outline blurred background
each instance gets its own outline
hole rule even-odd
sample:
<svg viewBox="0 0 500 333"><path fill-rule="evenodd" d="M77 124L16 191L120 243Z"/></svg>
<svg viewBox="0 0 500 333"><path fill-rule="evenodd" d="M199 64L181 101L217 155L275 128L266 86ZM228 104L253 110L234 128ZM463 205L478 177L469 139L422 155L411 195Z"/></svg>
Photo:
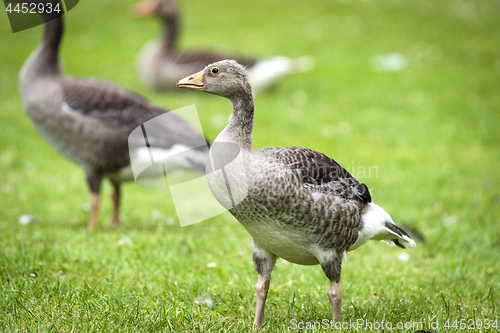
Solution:
<svg viewBox="0 0 500 333"><path fill-rule="evenodd" d="M373 201L386 209L396 223L420 232L416 249L403 252L374 241L349 254L349 261L343 265L344 319L423 320L498 317L500 245L500 2L483 0L403 1L396 0L268 1L243 1L178 1L181 18L179 47L184 50L217 50L236 55L258 57L280 55L296 58L307 54L315 60L314 70L284 77L274 88L256 96L254 147L297 146L314 149L332 157L371 189ZM122 229L111 231L111 187L107 182L102 190L101 230L94 234L87 233L88 191L82 170L54 151L38 134L22 108L16 81L22 64L40 42L42 26L12 34L5 11L0 14L0 269L2 273L0 323L9 328L45 329L50 324L45 307L63 327L193 330L225 328L251 329L256 277L251 258L251 237L227 214L181 229L168 190L144 190L129 182L123 189ZM206 137L213 140L226 124L232 109L227 100L206 94L184 92L156 93L145 88L136 72L139 48L160 33L160 23L156 18L136 19L130 14L133 1L86 0L63 17L67 26L60 54L66 76L99 78L128 88L171 110L195 103ZM302 267L280 261L274 274L267 306L267 326L276 331L286 328L290 318L311 320L330 317L326 292L329 283L319 267ZM33 215L36 221L24 226L18 222L22 215ZM103 313L107 319L93 318L92 312ZM84 304L91 304L89 314ZM156 321L147 316L159 315Z"/></svg>

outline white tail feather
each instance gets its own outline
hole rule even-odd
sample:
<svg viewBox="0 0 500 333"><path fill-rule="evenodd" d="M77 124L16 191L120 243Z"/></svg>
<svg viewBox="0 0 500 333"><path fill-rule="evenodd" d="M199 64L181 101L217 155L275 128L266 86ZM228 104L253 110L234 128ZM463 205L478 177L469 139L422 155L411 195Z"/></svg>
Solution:
<svg viewBox="0 0 500 333"><path fill-rule="evenodd" d="M406 235L402 234L401 235L393 231L386 227L385 230L389 233L397 237L397 241L400 246L404 248L409 248L416 247L416 245L415 241ZM392 246L397 246L394 239L384 239L382 241Z"/></svg>
<svg viewBox="0 0 500 333"><path fill-rule="evenodd" d="M396 226L387 212L379 206L373 203L370 203L364 207L362 216L363 220L363 228L359 231L358 238L355 243L351 246L349 250L353 250L367 242L369 240L380 240L392 246L399 246L405 248L415 247L416 243L400 227Z"/></svg>
<svg viewBox="0 0 500 333"><path fill-rule="evenodd" d="M278 80L281 76L292 73L311 70L314 66L314 60L309 56L304 56L297 59L292 59L281 56L261 60L247 70L251 86L252 86L254 91L261 91L268 88Z"/></svg>
<svg viewBox="0 0 500 333"><path fill-rule="evenodd" d="M142 172L152 166L154 163L162 161L166 172L170 172L181 169L193 169L204 173L205 166L208 156L207 152L202 151L190 148L181 144L174 144L170 149L141 147L131 153L131 165L124 168L112 176L115 180L124 181L136 180L141 173L142 177L151 178L164 177L164 168L153 168L143 174Z"/></svg>

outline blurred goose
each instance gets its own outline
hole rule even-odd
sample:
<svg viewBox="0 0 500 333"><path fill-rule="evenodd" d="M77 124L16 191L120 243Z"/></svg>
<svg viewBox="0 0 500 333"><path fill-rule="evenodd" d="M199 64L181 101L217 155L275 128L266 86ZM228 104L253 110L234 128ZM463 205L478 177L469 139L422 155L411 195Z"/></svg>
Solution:
<svg viewBox="0 0 500 333"><path fill-rule="evenodd" d="M91 193L91 212L88 229L94 231L98 226L99 193L103 177L109 178L114 188L112 196L114 209L112 226L118 227L119 221L120 182L134 179L130 169L131 157L149 159L148 150L157 149L156 155L166 157L174 150L178 152L180 146L187 145L192 147L194 143L204 142L203 136L196 132L184 121L171 114L165 114L166 110L156 107L140 96L118 86L96 80L76 79L63 76L61 71L58 53L63 31L63 20L53 12L44 16L45 24L43 38L39 46L24 64L20 72L19 87L23 104L29 116L37 129L46 140L62 154L81 166L84 170ZM147 148L145 142L129 142L137 149L129 153L128 144L128 136L134 129L150 119L163 114L169 122L162 122L163 130L163 138L150 138ZM193 154L187 159L171 164L169 168L190 167L204 172L207 153L193 150ZM55 4L59 0L49 0Z"/></svg>
<svg viewBox="0 0 500 333"><path fill-rule="evenodd" d="M370 240L382 240L392 245L404 248L415 247L415 243L405 231L394 224L388 213L372 202L367 186L360 183L336 162L325 155L309 149L293 147L285 148L267 148L254 151L252 147L252 135L254 120L254 106L252 90L243 67L230 59L209 65L203 70L178 82L179 87L208 92L227 98L232 102L233 112L228 125L217 137L209 154L210 158L207 167L207 176L225 165L223 177L208 177L209 186L214 196L246 229L253 238L252 248L254 264L258 274L258 281L256 285L256 305L255 326L261 327L264 317L264 308L273 268L278 257L297 264L306 265L320 265L332 284L327 293L331 304L333 321L340 321L342 294L340 281L342 257L346 257L346 252L353 250ZM228 149L214 149L222 143L239 147L240 164L218 163Z"/></svg>
<svg viewBox="0 0 500 333"><path fill-rule="evenodd" d="M151 88L157 90L163 90L174 89L178 80L202 69L207 65L214 62L232 57L222 54L203 52L181 52L176 48L179 26L179 15L175 3L169 0L153 0L139 3L134 6L136 16L142 17L157 14L163 22L162 35L159 40L147 43L141 51L139 59L139 70L144 82ZM283 75L299 71L305 71L311 69L313 65L312 57L305 56L294 60L282 56L259 60L236 58L240 64L246 67L251 84L256 91L264 90L272 85Z"/></svg>

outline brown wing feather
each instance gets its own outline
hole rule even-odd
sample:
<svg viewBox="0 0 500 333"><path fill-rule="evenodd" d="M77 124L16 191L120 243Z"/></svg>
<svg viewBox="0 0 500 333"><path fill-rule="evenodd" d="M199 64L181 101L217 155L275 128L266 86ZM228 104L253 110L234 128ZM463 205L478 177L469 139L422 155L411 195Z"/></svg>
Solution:
<svg viewBox="0 0 500 333"><path fill-rule="evenodd" d="M86 116L110 122L115 122L121 125L137 125L149 119L162 114L167 111L153 106L146 100L140 96L126 89L98 80L68 79L64 79L62 86L66 103L74 110Z"/></svg>
<svg viewBox="0 0 500 333"><path fill-rule="evenodd" d="M145 122L157 116L165 114L167 110L156 107L140 96L124 88L112 84L97 80L71 79L64 79L62 84L65 101L71 109L84 116L96 119L112 128L122 128L127 134ZM191 146L198 146L200 142L203 142L201 134L197 133L186 121L170 113L169 121L151 125L159 128L153 132L166 133L161 137L150 137L151 144L158 147L169 148L176 143L181 143Z"/></svg>
<svg viewBox="0 0 500 333"><path fill-rule="evenodd" d="M371 197L368 189L365 184L360 183L346 170L334 160L323 154L316 151L304 148L292 147L286 148L266 148L261 150L261 152L271 155L279 162L296 171L303 181L305 186L316 192L329 193L351 200L357 200L366 203L371 202Z"/></svg>

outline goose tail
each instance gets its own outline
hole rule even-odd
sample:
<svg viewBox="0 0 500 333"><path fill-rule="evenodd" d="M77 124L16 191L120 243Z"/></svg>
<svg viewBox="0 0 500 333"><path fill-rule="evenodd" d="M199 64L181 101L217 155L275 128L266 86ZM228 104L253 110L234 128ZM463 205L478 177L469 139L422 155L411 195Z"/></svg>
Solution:
<svg viewBox="0 0 500 333"><path fill-rule="evenodd" d="M174 144L170 149L161 148L143 147L130 151L131 165L122 172L121 180L134 180L139 187L150 189L166 189L164 177L166 172L167 178L174 183L181 183L184 176L190 178L189 170L193 170L205 174L206 163L208 156L208 151L207 147L190 148L182 144Z"/></svg>
<svg viewBox="0 0 500 333"><path fill-rule="evenodd" d="M364 226L362 232L364 239L380 240L392 246L396 246L405 249L415 247L416 243L404 229L395 224L388 213L381 207L373 203L370 203L364 207L363 218Z"/></svg>
<svg viewBox="0 0 500 333"><path fill-rule="evenodd" d="M272 58L262 59L250 68L246 69L248 74L250 82L255 91L260 91L265 90L275 83L278 79L287 74L312 70L314 66L314 61L312 57L308 56L303 56L296 59L292 59L282 56L278 56Z"/></svg>
<svg viewBox="0 0 500 333"><path fill-rule="evenodd" d="M394 240L394 238L383 240L386 243L392 246L397 246L404 249L415 247L416 245L415 241L411 238L405 230L391 222L385 222L385 230L389 233L396 237Z"/></svg>

